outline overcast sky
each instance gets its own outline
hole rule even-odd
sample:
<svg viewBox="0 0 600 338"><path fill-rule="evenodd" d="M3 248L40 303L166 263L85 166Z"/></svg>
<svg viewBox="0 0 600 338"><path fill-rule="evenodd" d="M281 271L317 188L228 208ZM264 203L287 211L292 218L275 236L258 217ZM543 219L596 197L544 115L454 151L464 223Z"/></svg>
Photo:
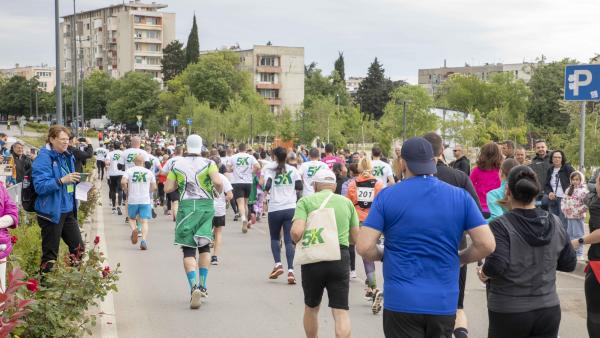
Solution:
<svg viewBox="0 0 600 338"><path fill-rule="evenodd" d="M418 69L440 67L446 58L448 66L474 65L489 62L515 63L534 60L543 54L551 61L569 56L585 63L600 50L599 27L600 0L565 1L561 0L422 0L416 1L394 0L263 0L259 1L237 0L159 0L169 6L166 10L177 14L177 38L185 43L191 25L193 11L197 16L201 49L213 49L238 43L243 49L270 41L275 45L305 46L305 64L315 61L328 75L339 52L343 51L346 63L346 76L364 76L370 63L377 56L384 66L387 75L394 80L405 80L416 83ZM45 63L54 65L54 0L2 0L0 6L0 67L12 67L16 63L27 65ZM117 0L77 0L78 11L102 7L121 2ZM72 13L72 1L61 0L61 15Z"/></svg>

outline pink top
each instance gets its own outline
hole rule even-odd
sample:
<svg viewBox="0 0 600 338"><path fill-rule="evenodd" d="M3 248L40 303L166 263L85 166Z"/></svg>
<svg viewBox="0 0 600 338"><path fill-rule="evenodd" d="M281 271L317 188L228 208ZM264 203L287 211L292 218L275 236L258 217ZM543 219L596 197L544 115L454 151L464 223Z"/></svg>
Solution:
<svg viewBox="0 0 600 338"><path fill-rule="evenodd" d="M344 164L343 160L337 156L329 155L324 157L320 160L323 162L330 168L328 169L332 169L333 165L336 163Z"/></svg>
<svg viewBox="0 0 600 338"><path fill-rule="evenodd" d="M479 169L476 165L471 172L470 178L475 189L477 195L479 199L481 207L483 212L489 212L486 195L490 191L499 188L501 184L501 181L499 175L499 169L495 169L487 170Z"/></svg>

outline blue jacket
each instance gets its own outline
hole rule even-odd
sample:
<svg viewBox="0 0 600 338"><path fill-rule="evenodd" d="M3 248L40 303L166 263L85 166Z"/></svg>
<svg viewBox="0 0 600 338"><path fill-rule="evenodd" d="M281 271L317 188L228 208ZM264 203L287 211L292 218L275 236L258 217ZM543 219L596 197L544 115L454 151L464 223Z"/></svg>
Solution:
<svg viewBox="0 0 600 338"><path fill-rule="evenodd" d="M60 184L59 179L63 176L60 167L63 156L50 148L51 146L48 145L40 150L38 155L32 164L32 175L35 192L38 194L35 204L35 209L38 216L46 219L57 225L60 221L62 205L62 200L65 194L68 194L64 186ZM75 165L73 155L65 151L67 163L71 172L74 172ZM73 211L76 215L76 207L75 194L73 194Z"/></svg>

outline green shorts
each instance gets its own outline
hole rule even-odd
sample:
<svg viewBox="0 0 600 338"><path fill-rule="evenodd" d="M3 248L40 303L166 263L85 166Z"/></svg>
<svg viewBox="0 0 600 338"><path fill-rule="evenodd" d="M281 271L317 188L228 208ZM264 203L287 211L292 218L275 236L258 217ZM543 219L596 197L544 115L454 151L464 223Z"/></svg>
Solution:
<svg viewBox="0 0 600 338"><path fill-rule="evenodd" d="M175 238L174 244L194 248L205 246L213 241L212 226L212 221L214 213L214 203L212 199L204 199L200 200L180 200L176 219Z"/></svg>

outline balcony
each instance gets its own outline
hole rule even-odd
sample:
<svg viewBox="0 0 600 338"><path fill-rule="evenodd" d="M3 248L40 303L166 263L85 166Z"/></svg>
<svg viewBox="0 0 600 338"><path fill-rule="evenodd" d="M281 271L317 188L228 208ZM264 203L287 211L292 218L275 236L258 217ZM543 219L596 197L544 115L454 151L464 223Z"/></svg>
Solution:
<svg viewBox="0 0 600 338"><path fill-rule="evenodd" d="M279 83L256 83L256 89L281 89L281 84Z"/></svg>
<svg viewBox="0 0 600 338"><path fill-rule="evenodd" d="M161 68L162 70L161 64L152 65L154 64L145 64L138 63L134 64L134 69L137 70L144 70L161 71Z"/></svg>
<svg viewBox="0 0 600 338"><path fill-rule="evenodd" d="M136 50L134 53L135 56L153 56L162 57L162 51L158 51L142 50Z"/></svg>
<svg viewBox="0 0 600 338"><path fill-rule="evenodd" d="M267 73L281 73L282 71L282 70L280 66L260 66L260 65L256 67L256 72Z"/></svg>
<svg viewBox="0 0 600 338"><path fill-rule="evenodd" d="M270 105L274 105L279 106L283 103L282 102L280 98L264 98L266 104Z"/></svg>

